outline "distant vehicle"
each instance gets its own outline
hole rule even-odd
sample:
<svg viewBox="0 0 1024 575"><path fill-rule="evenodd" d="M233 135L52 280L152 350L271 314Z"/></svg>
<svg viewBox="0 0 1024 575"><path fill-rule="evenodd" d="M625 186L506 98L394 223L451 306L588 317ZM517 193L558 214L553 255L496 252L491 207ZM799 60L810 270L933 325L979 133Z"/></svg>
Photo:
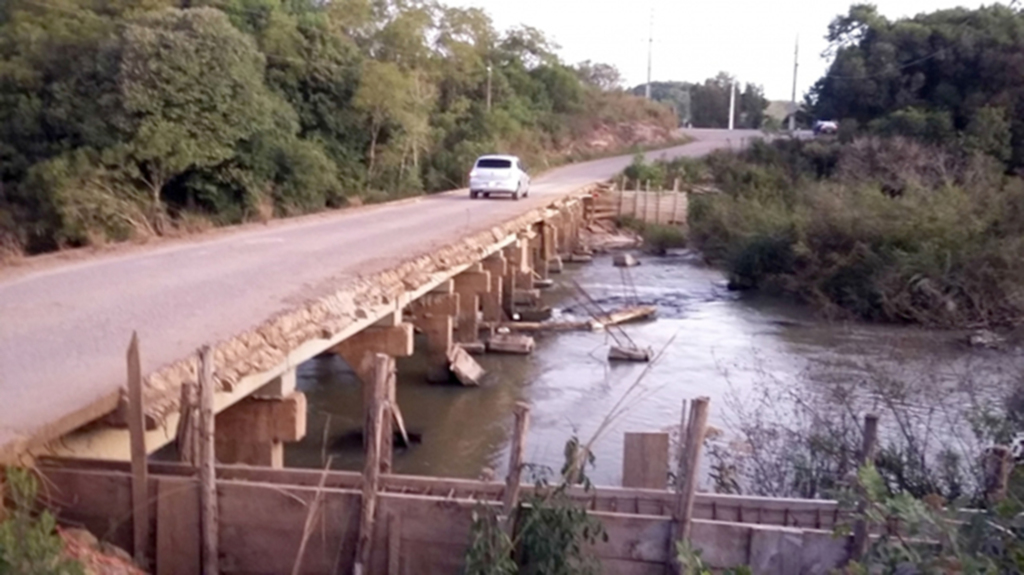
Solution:
<svg viewBox="0 0 1024 575"><path fill-rule="evenodd" d="M530 178L524 166L518 157L509 155L486 155L477 159L472 170L469 175L469 183L470 197L475 199L481 195L488 197L493 193L509 194L515 201L529 195Z"/></svg>
<svg viewBox="0 0 1024 575"><path fill-rule="evenodd" d="M824 121L820 120L815 122L813 129L813 133L816 135L835 135L839 129L836 121Z"/></svg>

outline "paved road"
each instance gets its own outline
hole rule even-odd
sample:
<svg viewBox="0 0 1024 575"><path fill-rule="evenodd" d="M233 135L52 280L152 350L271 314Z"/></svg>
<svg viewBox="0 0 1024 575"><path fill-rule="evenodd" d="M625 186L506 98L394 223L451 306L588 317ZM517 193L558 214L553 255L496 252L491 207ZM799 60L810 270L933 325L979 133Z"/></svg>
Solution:
<svg viewBox="0 0 1024 575"><path fill-rule="evenodd" d="M631 162L627 156L562 167L535 179L529 199L517 202L500 199L470 201L465 192L436 195L414 203L400 203L255 229L245 229L211 238L95 257L0 278L0 454L11 441L44 434L69 431L67 418L113 394L124 382L124 353L132 330L138 330L142 346L144 374L188 355L201 345L227 339L305 301L304 296L341 285L359 273L372 273L499 223L589 183L610 178ZM697 140L688 145L651 153L651 157L697 156L719 147L740 145L741 138L753 136L751 132L692 131Z"/></svg>

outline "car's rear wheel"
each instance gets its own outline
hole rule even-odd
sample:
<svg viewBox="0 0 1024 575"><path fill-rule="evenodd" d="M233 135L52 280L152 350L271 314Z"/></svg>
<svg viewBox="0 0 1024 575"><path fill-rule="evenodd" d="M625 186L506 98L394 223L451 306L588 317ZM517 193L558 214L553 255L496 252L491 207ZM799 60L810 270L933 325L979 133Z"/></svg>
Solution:
<svg viewBox="0 0 1024 575"><path fill-rule="evenodd" d="M473 199L477 199L478 197L478 192L474 191L471 191L470 194L470 198Z"/></svg>

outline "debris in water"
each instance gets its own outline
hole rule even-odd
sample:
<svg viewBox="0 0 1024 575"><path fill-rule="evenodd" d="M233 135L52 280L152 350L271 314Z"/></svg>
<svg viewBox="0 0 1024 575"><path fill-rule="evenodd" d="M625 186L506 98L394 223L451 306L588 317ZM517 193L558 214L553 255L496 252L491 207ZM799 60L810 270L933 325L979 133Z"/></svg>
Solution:
<svg viewBox="0 0 1024 575"><path fill-rule="evenodd" d="M653 357L653 351L649 348L643 348L635 347L631 348L612 345L609 351L608 357L609 361L649 362Z"/></svg>
<svg viewBox="0 0 1024 575"><path fill-rule="evenodd" d="M626 253L622 253L614 255L613 263L615 267L634 267L640 265L640 263L632 254Z"/></svg>
<svg viewBox="0 0 1024 575"><path fill-rule="evenodd" d="M526 355L532 353L535 346L535 342L533 338L529 336L518 334L494 334L488 341L488 350L492 352L499 353L515 354Z"/></svg>
<svg viewBox="0 0 1024 575"><path fill-rule="evenodd" d="M454 345L449 352L448 359L451 371L459 382L466 386L475 386L479 385L481 380L486 373L484 369L469 354L461 345Z"/></svg>

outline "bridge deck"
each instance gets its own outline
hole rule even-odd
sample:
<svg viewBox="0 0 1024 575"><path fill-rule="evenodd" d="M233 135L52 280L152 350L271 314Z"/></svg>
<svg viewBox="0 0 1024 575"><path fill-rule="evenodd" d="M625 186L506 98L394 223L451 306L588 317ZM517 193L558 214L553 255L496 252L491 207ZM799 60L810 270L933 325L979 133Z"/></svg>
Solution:
<svg viewBox="0 0 1024 575"><path fill-rule="evenodd" d="M468 194L453 192L423 199L299 219L257 229L246 228L205 239L164 244L52 265L29 264L0 271L0 460L10 460L29 447L63 435L115 409L125 379L124 352L132 331L137 329L142 343L143 373L151 374L190 356L201 345L227 341L369 275L387 271L419 256L435 252L475 233L484 232L585 185L611 177L630 163L631 157L618 157L559 168L536 179L529 198L520 202L468 200ZM699 133L697 142L651 155L698 155L729 143L724 133Z"/></svg>

